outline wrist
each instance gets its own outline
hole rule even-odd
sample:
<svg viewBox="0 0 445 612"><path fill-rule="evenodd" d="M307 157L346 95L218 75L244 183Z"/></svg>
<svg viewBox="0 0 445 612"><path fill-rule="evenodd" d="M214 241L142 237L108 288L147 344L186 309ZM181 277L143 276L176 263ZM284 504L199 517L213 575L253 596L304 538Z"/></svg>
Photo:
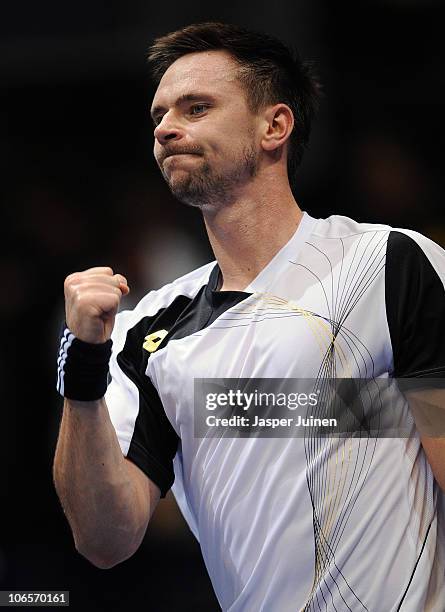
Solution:
<svg viewBox="0 0 445 612"><path fill-rule="evenodd" d="M105 394L108 382L109 360L111 356L112 343L111 339L99 344L89 343L79 339L73 334L65 324L60 335L59 352L57 363L58 368L57 377L57 389L62 396L73 401L89 402L101 399Z"/></svg>

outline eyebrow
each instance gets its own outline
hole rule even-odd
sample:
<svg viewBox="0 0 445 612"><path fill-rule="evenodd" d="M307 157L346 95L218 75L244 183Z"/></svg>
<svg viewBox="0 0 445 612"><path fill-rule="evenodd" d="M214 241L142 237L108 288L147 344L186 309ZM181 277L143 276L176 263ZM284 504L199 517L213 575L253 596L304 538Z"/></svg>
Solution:
<svg viewBox="0 0 445 612"><path fill-rule="evenodd" d="M206 100L213 101L215 100L214 96L207 93L186 93L188 94L183 94L176 99L174 106L179 106L186 102L196 102ZM150 113L153 120L161 113L167 110L164 106L160 105L156 105L151 109Z"/></svg>

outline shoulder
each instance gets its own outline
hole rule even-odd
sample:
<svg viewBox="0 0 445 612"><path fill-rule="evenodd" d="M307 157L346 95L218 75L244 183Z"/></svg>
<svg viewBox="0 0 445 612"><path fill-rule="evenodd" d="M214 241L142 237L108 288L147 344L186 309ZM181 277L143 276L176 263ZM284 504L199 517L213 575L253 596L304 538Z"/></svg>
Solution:
<svg viewBox="0 0 445 612"><path fill-rule="evenodd" d="M376 234L374 233L388 234L392 228L386 224L359 222L346 216L340 215L332 215L324 219L318 219L311 234L321 238L334 239L359 238L365 234Z"/></svg>
<svg viewBox="0 0 445 612"><path fill-rule="evenodd" d="M388 260L395 265L403 263L406 268L408 264L415 265L427 261L445 285L445 252L443 248L424 235L411 229L394 227L386 224L378 223L359 222L346 216L338 215L332 215L324 219L318 219L312 231L312 236L328 240L332 239L352 241L356 240L366 244L371 241L382 245L386 245L387 249L386 255Z"/></svg>
<svg viewBox="0 0 445 612"><path fill-rule="evenodd" d="M417 271L431 276L437 276L443 286L445 286L445 252L443 248L427 237L416 231L403 228L393 228L388 238L387 255L387 260L388 272L401 273L405 273Z"/></svg>
<svg viewBox="0 0 445 612"><path fill-rule="evenodd" d="M445 251L437 244L425 236L415 231L401 228L394 228L388 236L385 271L385 298L387 318L393 351L394 367L394 376L413 377L425 377L443 375L445 364L445 345L443 341L445 333Z"/></svg>

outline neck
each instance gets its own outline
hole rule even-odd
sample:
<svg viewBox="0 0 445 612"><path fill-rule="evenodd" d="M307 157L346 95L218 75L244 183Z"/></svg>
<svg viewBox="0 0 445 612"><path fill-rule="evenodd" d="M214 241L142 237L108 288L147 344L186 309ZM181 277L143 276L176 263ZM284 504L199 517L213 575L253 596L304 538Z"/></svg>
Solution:
<svg viewBox="0 0 445 612"><path fill-rule="evenodd" d="M276 184L267 189L263 184L262 189L252 189L236 198L232 203L203 210L204 219L210 242L222 274L221 290L242 291L248 286L295 233L303 214L295 200L287 181L280 190Z"/></svg>

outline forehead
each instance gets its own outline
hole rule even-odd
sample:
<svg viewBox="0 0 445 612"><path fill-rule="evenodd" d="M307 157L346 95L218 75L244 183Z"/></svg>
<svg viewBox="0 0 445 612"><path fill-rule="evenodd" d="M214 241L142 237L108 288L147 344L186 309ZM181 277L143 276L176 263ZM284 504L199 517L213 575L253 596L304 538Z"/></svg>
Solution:
<svg viewBox="0 0 445 612"><path fill-rule="evenodd" d="M201 91L205 89L209 94L216 95L243 95L243 89L237 77L237 70L238 66L234 59L225 51L209 51L203 52L191 53L181 57L168 68L162 77L153 100L153 105L171 103L180 95L192 93L197 90Z"/></svg>

